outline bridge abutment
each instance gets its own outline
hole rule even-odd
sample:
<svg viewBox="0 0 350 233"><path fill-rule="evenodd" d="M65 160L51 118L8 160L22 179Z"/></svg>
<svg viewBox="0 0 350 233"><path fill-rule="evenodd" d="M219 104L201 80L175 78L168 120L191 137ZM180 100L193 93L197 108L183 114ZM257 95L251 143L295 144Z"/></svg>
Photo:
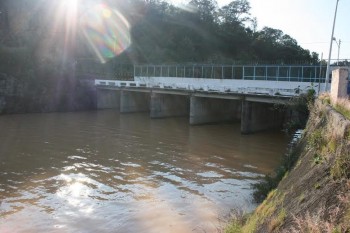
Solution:
<svg viewBox="0 0 350 233"><path fill-rule="evenodd" d="M248 134L269 129L278 128L282 127L284 121L285 115L285 111L279 109L275 109L273 104L256 102L252 102L244 100L242 103L241 129L241 134Z"/></svg>
<svg viewBox="0 0 350 233"><path fill-rule="evenodd" d="M189 112L190 104L189 97L186 95L175 95L171 94L155 93L153 92L151 95L151 110L150 114L151 118L177 117L178 116L188 116Z"/></svg>
<svg viewBox="0 0 350 233"><path fill-rule="evenodd" d="M144 112L148 112L150 109L150 96L149 92L145 92L127 91L122 90L120 94L120 112L123 113Z"/></svg>
<svg viewBox="0 0 350 233"><path fill-rule="evenodd" d="M190 124L193 125L222 122L226 121L230 121L239 120L241 115L241 105L240 101L235 100L214 98L198 97L192 96L190 100Z"/></svg>
<svg viewBox="0 0 350 233"><path fill-rule="evenodd" d="M105 89L97 89L97 109L119 109L120 105L120 91Z"/></svg>

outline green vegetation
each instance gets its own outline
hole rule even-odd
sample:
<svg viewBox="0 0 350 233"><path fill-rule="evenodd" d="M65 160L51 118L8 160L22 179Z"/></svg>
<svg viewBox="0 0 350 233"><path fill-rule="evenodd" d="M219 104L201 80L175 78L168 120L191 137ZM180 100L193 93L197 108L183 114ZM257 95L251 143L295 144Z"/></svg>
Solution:
<svg viewBox="0 0 350 233"><path fill-rule="evenodd" d="M330 96L328 93L322 93L319 97L319 98L322 102L323 104L327 105L331 105L331 101Z"/></svg>
<svg viewBox="0 0 350 233"><path fill-rule="evenodd" d="M242 231L242 227L241 223L237 222L238 221L233 220L227 228L225 228L225 233L241 233Z"/></svg>
<svg viewBox="0 0 350 233"><path fill-rule="evenodd" d="M308 147L316 150L317 151L321 150L321 149L325 143L325 139L324 138L322 129L316 129L315 131L311 133L308 139Z"/></svg>
<svg viewBox="0 0 350 233"><path fill-rule="evenodd" d="M106 0L106 5L119 11L130 24L130 34L132 43L130 47L116 58L110 57L104 57L109 61L115 60L121 63L184 63L190 62L213 63L243 63L260 61L260 63L273 63L289 64L299 61L313 64L318 62L318 55L300 47L295 39L277 29L266 27L261 30L257 30L257 20L250 13L251 8L248 0L234 0L227 5L220 8L215 0L191 0L184 8L179 8L165 1L159 0L144 1L140 0ZM52 14L59 5L49 0L36 0L32 1L22 0L14 1L7 0L1 1L0 10L5 13L1 15L8 23L3 26L3 34L10 33L1 41L5 46L14 47L28 47L32 52L37 53L41 43L47 38L45 29L52 28ZM95 53L80 31L76 37L76 41L72 41L68 57L74 56L75 59L93 57ZM21 25L20 33L12 34L12 22L15 16L29 23ZM65 44L61 42L59 36L48 43L51 48L64 49ZM61 53L49 51L45 55L45 60L60 60ZM88 10L82 4L78 9L80 16ZM11 9L18 9L18 15L10 15ZM90 4L98 4L99 1L90 0ZM120 32L114 32L117 39ZM24 14L31 10L34 14ZM64 32L63 27L57 30Z"/></svg>
<svg viewBox="0 0 350 233"><path fill-rule="evenodd" d="M253 214L247 217L237 220L237 218L227 227L225 233L234 233L238 232L243 233L251 233L256 231L258 225L262 223L267 219L272 218L273 220L268 228L274 229L279 228L283 223L286 216L286 212L283 208L275 217L273 214L278 206L282 204L284 200L284 195L280 194L277 190L272 190L262 204L259 205Z"/></svg>
<svg viewBox="0 0 350 233"><path fill-rule="evenodd" d="M282 208L276 217L271 220L268 229L269 227L269 231L271 232L280 227L281 227L284 222L284 221L287 215L286 212L287 211L283 208Z"/></svg>
<svg viewBox="0 0 350 233"><path fill-rule="evenodd" d="M299 204L304 202L305 200L305 193L302 193L299 197L298 199L299 203Z"/></svg>
<svg viewBox="0 0 350 233"><path fill-rule="evenodd" d="M348 119L350 119L350 107L348 101L339 101L333 105L334 109L336 110Z"/></svg>
<svg viewBox="0 0 350 233"><path fill-rule="evenodd" d="M350 154L348 146L344 146L344 144L343 143L339 149L340 153L337 156L333 166L331 168L330 174L333 179L337 179L339 180L344 178L349 179L350 179Z"/></svg>
<svg viewBox="0 0 350 233"><path fill-rule="evenodd" d="M289 110L297 113L297 115L284 125L284 128L289 132L293 132L298 129L302 129L305 128L309 115L310 111L311 106L312 107L315 100L315 90L311 88L307 92L295 97L290 100L286 107Z"/></svg>

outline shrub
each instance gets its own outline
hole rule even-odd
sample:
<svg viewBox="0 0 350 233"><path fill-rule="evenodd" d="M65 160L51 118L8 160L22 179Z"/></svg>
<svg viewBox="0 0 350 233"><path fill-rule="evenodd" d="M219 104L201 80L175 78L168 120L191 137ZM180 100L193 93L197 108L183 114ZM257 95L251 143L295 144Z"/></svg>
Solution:
<svg viewBox="0 0 350 233"><path fill-rule="evenodd" d="M311 134L310 135L308 139L308 147L316 150L317 151L321 150L321 148L325 145L325 141L323 135L323 133L321 129L317 129Z"/></svg>

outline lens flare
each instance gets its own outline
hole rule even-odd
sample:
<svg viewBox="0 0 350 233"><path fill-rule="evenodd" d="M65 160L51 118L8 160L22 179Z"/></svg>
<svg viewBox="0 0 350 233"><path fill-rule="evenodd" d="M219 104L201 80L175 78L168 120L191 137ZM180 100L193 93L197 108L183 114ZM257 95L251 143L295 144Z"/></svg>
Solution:
<svg viewBox="0 0 350 233"><path fill-rule="evenodd" d="M104 4L101 4L93 7L89 10L81 17L80 22L83 32L83 33L89 44L101 62L104 63L109 59L114 57L120 54L128 48L131 44L130 25L125 17L118 11Z"/></svg>

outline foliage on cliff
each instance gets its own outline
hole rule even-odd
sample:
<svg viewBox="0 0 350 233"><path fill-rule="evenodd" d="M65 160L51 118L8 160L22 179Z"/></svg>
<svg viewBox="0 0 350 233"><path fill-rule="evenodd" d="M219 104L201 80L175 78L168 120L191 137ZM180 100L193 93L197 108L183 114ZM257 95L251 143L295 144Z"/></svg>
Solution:
<svg viewBox="0 0 350 233"><path fill-rule="evenodd" d="M52 18L52 10L46 2L41 0L31 1L20 0L18 1L6 1L0 1L0 113L14 113L60 111L65 111L84 110L94 108L96 104L95 102L93 85L86 82L79 82L75 76L73 66L74 50L64 49L64 43L62 39L64 36L62 25L57 25ZM57 30L56 34L52 33L53 29Z"/></svg>
<svg viewBox="0 0 350 233"><path fill-rule="evenodd" d="M298 61L313 63L318 61L318 55L300 47L295 39L278 29L267 27L257 31L257 20L250 13L250 5L248 0L233 0L227 5L220 8L215 0L193 0L180 8L161 0L137 1L133 6L138 5L137 9L142 9L142 18L136 19L126 13L133 23L131 34L133 43L125 55L132 58L132 62L153 63L165 63L174 62L178 63L193 62L212 62L217 63L221 62L230 63L239 61L243 62L260 61L269 62L292 63Z"/></svg>
<svg viewBox="0 0 350 233"><path fill-rule="evenodd" d="M258 61L287 63L300 62L318 62L318 55L300 47L295 39L278 29L267 27L257 31L257 20L250 13L250 5L248 0L234 0L220 8L215 0L192 0L186 5L177 7L163 0L106 0L102 1L92 0L80 1L75 17L70 19L67 12L58 18L56 11L68 11L68 9L61 9L60 1L42 0L19 0L15 1L3 0L0 4L1 19L0 32L2 39L1 44L12 47L25 47L32 51L30 58L37 58L40 54L42 59L50 61L62 59L62 56L74 56L74 58L95 56L96 47L91 47L91 41L87 41L84 35L83 19L97 3L102 3L111 9L119 12L130 26L130 35L132 43L125 52L115 59L121 62L136 62L157 63L174 62L178 63L191 62L211 62ZM74 32L78 35L68 45L69 51L63 50L68 38L74 36ZM117 43L123 31L112 33ZM74 31L69 32L66 28L67 24L74 24ZM126 32L124 37L129 36ZM108 13L102 11L103 15Z"/></svg>
<svg viewBox="0 0 350 233"><path fill-rule="evenodd" d="M227 232L310 232L315 233L328 232L326 233L346 232L350 232L350 121L330 106L318 100L313 108L306 128L299 146L301 149L300 158L291 172L285 176L276 189L271 192L261 205L257 208L253 214L246 218L246 221L242 224L236 221L233 222L232 227L227 229Z"/></svg>

